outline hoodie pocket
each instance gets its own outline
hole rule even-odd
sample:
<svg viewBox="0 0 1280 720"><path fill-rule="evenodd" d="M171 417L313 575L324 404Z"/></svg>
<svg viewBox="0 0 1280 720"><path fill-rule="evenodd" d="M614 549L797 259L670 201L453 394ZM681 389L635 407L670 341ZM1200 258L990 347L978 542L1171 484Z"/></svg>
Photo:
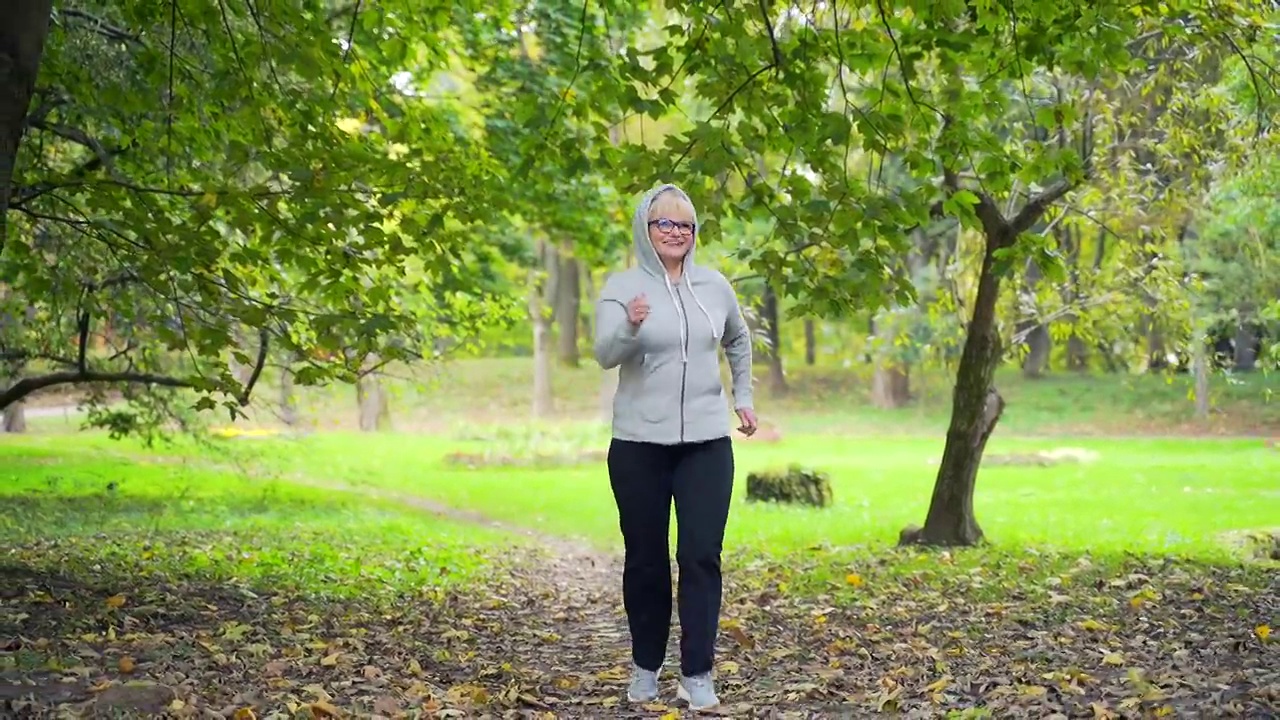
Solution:
<svg viewBox="0 0 1280 720"><path fill-rule="evenodd" d="M638 416L647 423L660 424L677 417L680 410L680 376L677 368L668 363L658 363L655 355L646 355L643 362L644 373L643 382L635 399ZM674 383L671 381L674 369Z"/></svg>

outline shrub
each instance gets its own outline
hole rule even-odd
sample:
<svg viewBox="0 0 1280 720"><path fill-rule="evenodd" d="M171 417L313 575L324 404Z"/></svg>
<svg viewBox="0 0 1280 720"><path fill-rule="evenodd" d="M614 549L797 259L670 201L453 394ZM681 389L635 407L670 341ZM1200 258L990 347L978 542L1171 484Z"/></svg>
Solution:
<svg viewBox="0 0 1280 720"><path fill-rule="evenodd" d="M750 473L747 478L747 501L775 502L810 505L816 507L826 507L832 503L833 497L829 476L824 472L792 465L785 471L766 471Z"/></svg>

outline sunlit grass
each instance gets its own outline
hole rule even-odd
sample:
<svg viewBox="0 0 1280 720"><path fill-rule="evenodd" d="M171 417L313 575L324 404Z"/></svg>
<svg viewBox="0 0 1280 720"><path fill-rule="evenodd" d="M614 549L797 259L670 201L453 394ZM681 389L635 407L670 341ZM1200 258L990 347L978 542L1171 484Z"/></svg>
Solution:
<svg viewBox="0 0 1280 720"><path fill-rule="evenodd" d="M216 469L177 458L130 458L91 447L51 452L35 443L23 447L0 442L0 541L5 546L0 562L41 567L58 572L85 571L91 576L133 577L140 581L178 578L302 592L315 596L343 597L381 591L420 592L479 578L489 569L485 551L510 545L514 539L495 531L338 493Z"/></svg>

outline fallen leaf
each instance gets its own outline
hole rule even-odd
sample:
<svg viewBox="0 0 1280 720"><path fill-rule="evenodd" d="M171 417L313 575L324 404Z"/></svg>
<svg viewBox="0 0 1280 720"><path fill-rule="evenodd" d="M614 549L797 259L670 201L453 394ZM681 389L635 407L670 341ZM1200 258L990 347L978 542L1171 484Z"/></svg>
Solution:
<svg viewBox="0 0 1280 720"><path fill-rule="evenodd" d="M1264 642L1268 640L1272 630L1268 624L1261 624L1256 626L1254 630L1256 636Z"/></svg>
<svg viewBox="0 0 1280 720"><path fill-rule="evenodd" d="M106 599L106 605L111 608L121 608L126 602L126 596L123 594L116 594Z"/></svg>
<svg viewBox="0 0 1280 720"><path fill-rule="evenodd" d="M117 665L121 673L132 673L136 667L136 661L131 657L127 655L119 658Z"/></svg>
<svg viewBox="0 0 1280 720"><path fill-rule="evenodd" d="M846 584L855 587L859 587L863 585L864 581L861 575L856 573L850 573L846 575L845 580Z"/></svg>
<svg viewBox="0 0 1280 720"><path fill-rule="evenodd" d="M243 707L236 710L232 715L233 720L256 720L256 715L252 709L248 707Z"/></svg>
<svg viewBox="0 0 1280 720"><path fill-rule="evenodd" d="M337 718L341 717L341 711L335 705L323 700L311 702L308 706L314 717L332 717Z"/></svg>

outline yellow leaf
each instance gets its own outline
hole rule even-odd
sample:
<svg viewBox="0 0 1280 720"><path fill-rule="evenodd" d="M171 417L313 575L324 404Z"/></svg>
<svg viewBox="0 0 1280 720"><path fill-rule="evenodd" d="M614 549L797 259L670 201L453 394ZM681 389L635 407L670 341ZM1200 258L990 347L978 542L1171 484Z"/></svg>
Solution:
<svg viewBox="0 0 1280 720"><path fill-rule="evenodd" d="M123 594L116 594L106 599L106 605L111 608L120 608L126 603L126 596Z"/></svg>
<svg viewBox="0 0 1280 720"><path fill-rule="evenodd" d="M132 673L136 667L136 662L131 656L123 656L118 661L118 668L123 673Z"/></svg>
<svg viewBox="0 0 1280 720"><path fill-rule="evenodd" d="M737 662L731 661L723 661L719 666L718 673L724 675L730 675L737 674L740 670L740 666Z"/></svg>
<svg viewBox="0 0 1280 720"><path fill-rule="evenodd" d="M322 700L310 703L309 707L314 717L318 718L323 717L341 717L341 712L337 707L326 701Z"/></svg>
<svg viewBox="0 0 1280 720"><path fill-rule="evenodd" d="M1104 664L1112 666L1119 666L1124 664L1124 657L1118 653L1107 653L1102 660Z"/></svg>
<svg viewBox="0 0 1280 720"><path fill-rule="evenodd" d="M1079 625L1082 629L1089 631L1104 631L1110 628L1106 624L1093 619L1087 619L1080 622Z"/></svg>
<svg viewBox="0 0 1280 720"><path fill-rule="evenodd" d="M626 669L621 666L616 666L614 667L600 672L596 674L596 677L601 680L610 681L623 680L627 675Z"/></svg>
<svg viewBox="0 0 1280 720"><path fill-rule="evenodd" d="M856 573L850 573L846 576L845 580L848 585L855 587L859 587L863 585L864 581L861 575Z"/></svg>
<svg viewBox="0 0 1280 720"><path fill-rule="evenodd" d="M332 667L338 665L338 660L341 654L340 652L336 652L322 658L320 662L321 665L327 667Z"/></svg>
<svg viewBox="0 0 1280 720"><path fill-rule="evenodd" d="M172 712L178 712L182 710L186 707L186 703L182 700L176 697L168 706L168 710Z"/></svg>
<svg viewBox="0 0 1280 720"><path fill-rule="evenodd" d="M1271 632L1271 628L1266 624L1257 625L1254 630L1256 636L1263 641L1267 641Z"/></svg>
<svg viewBox="0 0 1280 720"><path fill-rule="evenodd" d="M248 707L244 707L236 710L233 715L233 720L256 720L256 716L252 709Z"/></svg>
<svg viewBox="0 0 1280 720"><path fill-rule="evenodd" d="M364 124L361 119L348 117L337 120L335 124L339 130L349 134L358 134L362 129Z"/></svg>

